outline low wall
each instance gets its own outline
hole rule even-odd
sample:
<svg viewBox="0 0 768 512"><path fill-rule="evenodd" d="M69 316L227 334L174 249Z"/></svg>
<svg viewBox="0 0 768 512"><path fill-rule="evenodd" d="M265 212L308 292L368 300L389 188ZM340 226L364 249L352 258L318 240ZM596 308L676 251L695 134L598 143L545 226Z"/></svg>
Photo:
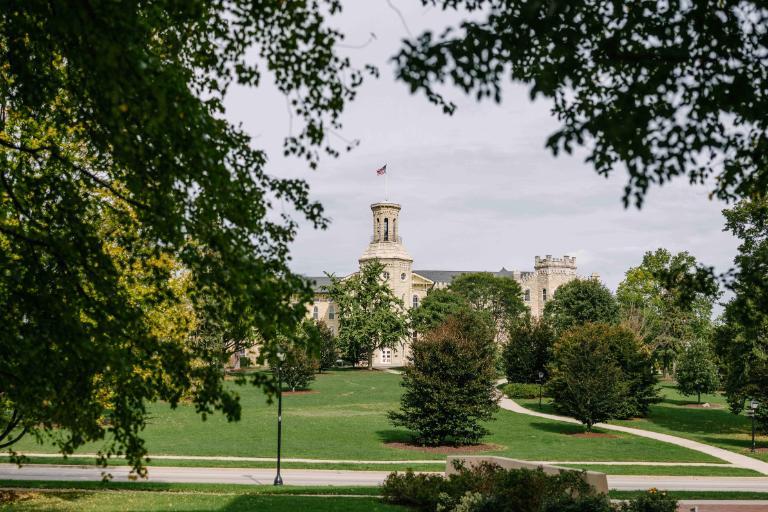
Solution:
<svg viewBox="0 0 768 512"><path fill-rule="evenodd" d="M502 457L492 456L448 456L446 463L446 476L457 472L454 466L454 461L461 461L467 467L473 467L485 463L495 464L505 469L520 469L522 468L534 470L540 468L547 474L558 474L562 472L576 472L582 475L584 480L599 493L607 493L609 492L606 474L592 471L584 471L577 469L542 464Z"/></svg>

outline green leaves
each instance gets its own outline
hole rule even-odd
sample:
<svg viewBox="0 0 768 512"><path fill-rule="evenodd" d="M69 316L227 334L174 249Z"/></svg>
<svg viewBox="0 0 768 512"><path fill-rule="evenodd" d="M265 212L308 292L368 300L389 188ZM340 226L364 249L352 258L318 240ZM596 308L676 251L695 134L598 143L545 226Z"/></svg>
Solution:
<svg viewBox="0 0 768 512"><path fill-rule="evenodd" d="M588 145L588 160L600 175L608 175L623 167L628 173L623 202L640 207L650 187L684 176L692 183L713 183L712 195L727 201L763 193L768 183L768 122L763 114L768 109L766 51L768 47L763 28L768 20L768 11L761 2L692 2L664 10L645 3L627 4L603 0L557 0L542 2L516 1L438 0L442 8L456 10L463 21L437 35L427 32L406 43L395 57L397 78L450 113L455 108L440 85L448 83L480 100L500 101L505 80L527 83L532 99L539 95L549 98L561 126L546 142L553 154ZM472 12L482 7L482 16Z"/></svg>

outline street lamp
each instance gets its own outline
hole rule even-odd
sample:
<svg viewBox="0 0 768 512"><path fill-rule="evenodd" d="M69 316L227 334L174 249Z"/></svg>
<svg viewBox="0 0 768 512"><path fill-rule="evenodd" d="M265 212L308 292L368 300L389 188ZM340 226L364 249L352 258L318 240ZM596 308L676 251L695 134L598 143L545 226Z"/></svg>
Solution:
<svg viewBox="0 0 768 512"><path fill-rule="evenodd" d="M539 389L539 408L541 411L542 405L542 389L544 374L542 371L538 371Z"/></svg>
<svg viewBox="0 0 768 512"><path fill-rule="evenodd" d="M752 420L752 435L751 452L754 453L755 451L755 417L759 404L756 400L752 399L750 402L750 409Z"/></svg>
<svg viewBox="0 0 768 512"><path fill-rule="evenodd" d="M277 473L274 482L275 487L283 485L283 482L280 471L281 457L282 410L282 391L281 368L282 364L285 359L285 354L281 348L278 349L277 357L278 361L277 366L278 390L278 420L277 443Z"/></svg>

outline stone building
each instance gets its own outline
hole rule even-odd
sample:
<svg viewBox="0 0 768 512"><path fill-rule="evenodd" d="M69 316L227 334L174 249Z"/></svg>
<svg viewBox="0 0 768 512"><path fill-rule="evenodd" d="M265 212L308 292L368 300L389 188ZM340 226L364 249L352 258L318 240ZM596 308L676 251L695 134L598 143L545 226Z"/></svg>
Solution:
<svg viewBox="0 0 768 512"><path fill-rule="evenodd" d="M400 205L392 202L379 202L371 205L372 217L372 233L369 244L358 260L359 266L376 259L385 266L384 276L395 294L400 297L407 309L417 307L432 289L448 287L455 276L467 273L480 272L479 270L414 270L412 257L406 249L400 236ZM576 258L568 256L557 258L547 255L543 257L535 256L533 271L521 271L502 269L490 274L513 278L522 286L524 303L529 307L533 316L539 317L543 312L544 305L553 295L559 286L576 278ZM328 296L327 287L330 283L329 277L308 277L313 284L315 299L308 307L308 316L318 321L324 321L334 332L338 332L338 315L334 304ZM385 349L376 353L374 359L376 366L399 366L404 364L408 349L406 342L398 349Z"/></svg>

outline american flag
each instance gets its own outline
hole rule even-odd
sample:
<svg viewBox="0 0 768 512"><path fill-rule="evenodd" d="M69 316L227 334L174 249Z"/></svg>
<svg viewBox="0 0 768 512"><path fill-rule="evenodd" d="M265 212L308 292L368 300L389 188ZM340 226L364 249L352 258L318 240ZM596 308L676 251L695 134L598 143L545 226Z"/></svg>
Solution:
<svg viewBox="0 0 768 512"><path fill-rule="evenodd" d="M380 176L386 174L386 170L387 166L386 163L384 166L376 170L376 174Z"/></svg>

